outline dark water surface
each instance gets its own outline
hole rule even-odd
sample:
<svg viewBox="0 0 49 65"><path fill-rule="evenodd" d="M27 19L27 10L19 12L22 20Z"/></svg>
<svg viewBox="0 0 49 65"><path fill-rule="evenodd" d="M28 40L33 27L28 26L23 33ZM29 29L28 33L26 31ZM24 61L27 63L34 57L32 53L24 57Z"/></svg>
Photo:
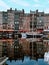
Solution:
<svg viewBox="0 0 49 65"><path fill-rule="evenodd" d="M36 39L33 38L29 38L27 39L20 39L10 40L10 42L8 41L4 42L6 41L0 43L4 43L3 44L2 48L3 52L2 56L6 56L9 57L9 58L6 63L6 64L11 65L49 65L45 62L44 62L43 58L44 60L44 53L49 50L49 44L48 46L49 42L49 41L46 40L45 42L44 40L39 38L39 39L34 38ZM1 47L0 46L0 48L1 48Z"/></svg>

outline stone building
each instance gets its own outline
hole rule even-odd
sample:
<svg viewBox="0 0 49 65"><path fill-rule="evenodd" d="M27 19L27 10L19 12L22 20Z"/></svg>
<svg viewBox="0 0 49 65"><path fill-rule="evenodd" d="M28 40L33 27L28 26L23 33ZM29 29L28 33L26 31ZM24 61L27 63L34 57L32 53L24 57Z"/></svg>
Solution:
<svg viewBox="0 0 49 65"><path fill-rule="evenodd" d="M25 15L24 13L23 22L23 27L22 25L23 29L23 32L30 32L30 16L27 12Z"/></svg>
<svg viewBox="0 0 49 65"><path fill-rule="evenodd" d="M49 12L48 14L44 14L44 29L49 29Z"/></svg>
<svg viewBox="0 0 49 65"><path fill-rule="evenodd" d="M14 11L11 7L10 9L9 9L6 11L4 11L0 12L0 31L2 29L11 30L12 31L13 30L21 32L25 31L26 32L32 32L36 30L37 32L37 30L40 31L41 31L45 28L49 28L49 14L47 14L43 12L39 12L38 10L34 11L30 11L30 13L26 13L25 14L24 9L20 10L15 9Z"/></svg>
<svg viewBox="0 0 49 65"><path fill-rule="evenodd" d="M0 30L3 29L2 24L2 20L3 22L2 18L3 20L2 13L1 11L0 13Z"/></svg>

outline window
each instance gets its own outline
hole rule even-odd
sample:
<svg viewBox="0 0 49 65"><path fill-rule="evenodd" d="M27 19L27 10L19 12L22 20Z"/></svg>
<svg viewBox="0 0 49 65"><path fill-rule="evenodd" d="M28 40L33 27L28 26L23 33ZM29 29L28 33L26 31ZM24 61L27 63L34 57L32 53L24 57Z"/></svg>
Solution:
<svg viewBox="0 0 49 65"><path fill-rule="evenodd" d="M19 24L18 20L16 23L15 21L15 24Z"/></svg>
<svg viewBox="0 0 49 65"><path fill-rule="evenodd" d="M3 23L3 29L6 29L7 28L7 24Z"/></svg>
<svg viewBox="0 0 49 65"><path fill-rule="evenodd" d="M32 28L32 22L30 22L30 28Z"/></svg>
<svg viewBox="0 0 49 65"><path fill-rule="evenodd" d="M15 18L19 18L19 14L15 13Z"/></svg>
<svg viewBox="0 0 49 65"><path fill-rule="evenodd" d="M37 25L37 21L34 21L34 27L35 29Z"/></svg>

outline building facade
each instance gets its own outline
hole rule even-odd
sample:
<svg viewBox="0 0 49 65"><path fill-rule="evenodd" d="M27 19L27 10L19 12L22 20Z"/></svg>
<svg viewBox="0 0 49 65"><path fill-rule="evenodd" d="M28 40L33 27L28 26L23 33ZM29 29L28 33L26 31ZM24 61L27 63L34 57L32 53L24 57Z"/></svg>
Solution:
<svg viewBox="0 0 49 65"><path fill-rule="evenodd" d="M44 29L49 29L49 14L45 14L44 17Z"/></svg>
<svg viewBox="0 0 49 65"><path fill-rule="evenodd" d="M23 27L22 25L23 29L23 32L30 32L30 15L26 13L25 15L24 13L23 22Z"/></svg>
<svg viewBox="0 0 49 65"><path fill-rule="evenodd" d="M10 10L0 12L0 30L4 29L7 30L11 30L12 31L13 30L21 32L25 32L23 31L28 32L38 31L36 30L40 31L46 28L49 28L49 14L47 14L43 12L38 12L38 10L34 11L30 11L30 13L26 13L25 14L24 9L20 10L14 9L16 10L12 10L12 8L8 9Z"/></svg>

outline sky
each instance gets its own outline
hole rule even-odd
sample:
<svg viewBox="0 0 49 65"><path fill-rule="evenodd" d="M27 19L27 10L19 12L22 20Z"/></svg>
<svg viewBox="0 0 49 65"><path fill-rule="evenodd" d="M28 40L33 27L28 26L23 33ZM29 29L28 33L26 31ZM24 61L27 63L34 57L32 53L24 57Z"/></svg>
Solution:
<svg viewBox="0 0 49 65"><path fill-rule="evenodd" d="M45 13L49 13L49 0L0 0L0 11L6 11L8 9L12 8L13 9L18 8L16 9L20 10L24 9L26 13L27 12L30 12L30 10L34 11L38 9L40 11L44 11Z"/></svg>

